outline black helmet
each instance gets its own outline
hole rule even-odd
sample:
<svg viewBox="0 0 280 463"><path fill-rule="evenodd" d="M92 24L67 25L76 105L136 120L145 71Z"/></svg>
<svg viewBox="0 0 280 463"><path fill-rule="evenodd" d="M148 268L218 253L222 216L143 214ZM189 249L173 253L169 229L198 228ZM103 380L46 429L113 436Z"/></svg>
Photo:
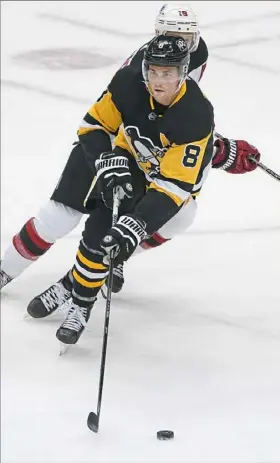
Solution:
<svg viewBox="0 0 280 463"><path fill-rule="evenodd" d="M183 38L179 36L173 36L159 35L151 40L146 49L144 55L144 61L146 65L151 64L151 65L166 66L186 66L188 67L190 59L190 55L187 44Z"/></svg>

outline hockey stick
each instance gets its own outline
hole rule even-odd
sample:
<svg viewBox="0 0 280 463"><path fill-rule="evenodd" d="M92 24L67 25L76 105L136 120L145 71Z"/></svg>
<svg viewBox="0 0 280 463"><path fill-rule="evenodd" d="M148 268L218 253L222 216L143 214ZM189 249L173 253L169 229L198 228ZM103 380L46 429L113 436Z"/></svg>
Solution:
<svg viewBox="0 0 280 463"><path fill-rule="evenodd" d="M280 175L279 175L263 164L261 162L257 161L253 155L249 155L248 157L250 161L254 162L259 167L268 174L277 180L280 181Z"/></svg>
<svg viewBox="0 0 280 463"><path fill-rule="evenodd" d="M113 280L113 276L114 260L113 253L111 253L110 258L107 289L107 295L104 328L102 351L100 371L99 384L98 398L97 407L97 413L91 412L89 413L87 421L87 425L90 430L96 433L98 432L102 397L105 368L109 324L111 301L112 286ZM120 203L119 195L117 189L114 190L113 203L112 226L116 224L118 217L118 211Z"/></svg>

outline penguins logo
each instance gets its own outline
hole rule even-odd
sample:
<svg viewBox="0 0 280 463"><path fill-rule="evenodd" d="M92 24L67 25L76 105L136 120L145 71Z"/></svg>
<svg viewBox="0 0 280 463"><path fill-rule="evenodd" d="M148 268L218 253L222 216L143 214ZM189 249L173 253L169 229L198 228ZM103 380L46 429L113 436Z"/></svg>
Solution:
<svg viewBox="0 0 280 463"><path fill-rule="evenodd" d="M158 172L160 164L158 158L162 158L166 152L168 148L160 148L154 145L150 139L146 137L141 136L137 127L131 126L125 127L125 134L128 141L132 146L138 157L137 161L143 163L150 163L152 168L156 169Z"/></svg>

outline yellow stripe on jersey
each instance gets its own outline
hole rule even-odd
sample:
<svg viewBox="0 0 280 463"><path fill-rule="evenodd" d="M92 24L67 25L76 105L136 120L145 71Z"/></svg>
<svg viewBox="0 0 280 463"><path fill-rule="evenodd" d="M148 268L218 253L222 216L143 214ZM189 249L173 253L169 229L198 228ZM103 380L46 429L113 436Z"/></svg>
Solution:
<svg viewBox="0 0 280 463"><path fill-rule="evenodd" d="M187 90L187 85L185 80L182 85L175 99L169 107L173 106L176 103L183 97ZM148 86L150 93L150 105L152 110L156 109L155 108L152 95L152 90L149 84Z"/></svg>
<svg viewBox="0 0 280 463"><path fill-rule="evenodd" d="M155 108L152 95L152 89L150 85L151 84L148 84L148 88L150 93L149 99L150 105L152 110L156 109Z"/></svg>
<svg viewBox="0 0 280 463"><path fill-rule="evenodd" d="M83 286L87 287L88 288L94 288L102 286L105 282L106 278L100 281L95 281L89 282L81 277L80 277L76 271L77 270L73 270L72 274L73 274L74 279Z"/></svg>
<svg viewBox="0 0 280 463"><path fill-rule="evenodd" d="M88 267L93 269L100 270L107 270L107 267L102 264L101 264L94 262L91 261L82 255L82 254L79 249L78 253L77 251L77 256L82 263Z"/></svg>
<svg viewBox="0 0 280 463"><path fill-rule="evenodd" d="M162 147L165 147L170 144L170 143L166 136L162 133L160 133L160 138L162 145Z"/></svg>
<svg viewBox="0 0 280 463"><path fill-rule="evenodd" d="M182 85L179 92L176 97L175 99L169 107L171 107L175 104L184 96L187 91L187 85L186 80Z"/></svg>
<svg viewBox="0 0 280 463"><path fill-rule="evenodd" d="M108 89L99 100L92 105L87 114L93 118L93 127L88 126L83 128L83 123L78 131L78 135L82 135L92 130L98 129L98 124L97 126L96 121L100 123L100 129L106 130L111 133L115 133L119 127L122 122L122 118L120 113L113 101L111 92Z"/></svg>
<svg viewBox="0 0 280 463"><path fill-rule="evenodd" d="M155 180L148 186L147 190L152 189L160 192L165 194L171 198L176 204L178 207L180 206L189 199L190 193L181 190L182 193L184 193L184 198L182 198L183 194L180 194L180 196L175 193L175 188L173 188L175 185L170 182L168 182L161 181L162 187L160 184L159 186L159 181ZM168 189L167 185L169 183L169 187Z"/></svg>

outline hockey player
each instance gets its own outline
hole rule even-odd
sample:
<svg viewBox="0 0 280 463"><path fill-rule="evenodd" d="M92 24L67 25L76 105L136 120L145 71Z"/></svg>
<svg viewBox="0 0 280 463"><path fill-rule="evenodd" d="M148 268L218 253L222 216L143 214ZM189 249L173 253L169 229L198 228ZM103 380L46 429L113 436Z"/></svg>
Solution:
<svg viewBox="0 0 280 463"><path fill-rule="evenodd" d="M13 238L12 242L4 254L1 264L0 281L0 289L19 275L50 248L57 240L72 231L78 224L83 214L87 214L90 210L90 201L87 209L83 204L95 175L94 166L90 168L84 154L83 145L79 142L74 146L61 177L49 201L41 208L36 216L29 219L22 228ZM203 74L208 56L207 46L200 36L198 24L194 13L188 5L171 3L162 7L156 19L156 34L161 33L167 35L178 34L184 38L188 44L190 51L189 76L198 82ZM216 143L216 155L213 161L213 167L220 167L232 173L243 173L253 170L256 166L247 159L249 154L259 155L258 151L244 141L231 141L236 151L234 162L230 165L226 163L230 152L229 139L218 139ZM65 287L62 280L53 286L43 300L52 307L55 303L69 297L71 287ZM157 233L142 243L143 249L159 245L172 237L169 228L165 228L166 235ZM143 55L147 45L146 43L124 63L139 69L141 65ZM122 264L115 268L114 290L118 291L123 285ZM182 213L181 220L186 228L189 218L184 218Z"/></svg>
<svg viewBox="0 0 280 463"><path fill-rule="evenodd" d="M18 276L34 262L51 248L57 239L61 238L73 230L79 223L84 213L88 214L89 210L84 207L84 202L94 177L94 173L88 164L83 151L81 143L75 143L59 181L49 201L41 207L36 216L29 219L17 234L13 237L12 242L5 252L1 262L0 281L0 289ZM190 57L189 74L194 80L199 81L205 69L208 56L207 46L201 37L196 16L191 8L186 4L169 3L165 5L160 9L155 22L155 34L180 34L187 42L191 53ZM130 56L123 66L129 65L141 70L142 59L147 43ZM60 284L60 295L64 294L64 288Z"/></svg>
<svg viewBox="0 0 280 463"><path fill-rule="evenodd" d="M207 64L208 56L208 48L200 33L198 22L195 14L191 7L184 3L179 3L171 2L171 3L163 5L156 18L155 25L155 35L163 34L166 35L172 35L177 34L184 38L189 48L190 53L189 76L198 83L201 80ZM138 69L141 67L145 49L149 43L145 43L140 49L135 51L125 62L122 66L130 65L134 66Z"/></svg>
<svg viewBox="0 0 280 463"><path fill-rule="evenodd" d="M169 36L159 35L150 42L144 53L142 72L128 66L118 71L101 97L88 111L78 131L79 139L87 156L89 164L94 165L97 173L91 196L97 202L87 221L72 272L73 279L71 297L68 302L69 310L66 318L56 334L59 341L66 344L76 344L89 319L92 307L108 273L108 258L113 250L117 264L128 260L140 243L162 227L183 208L198 194L204 182L212 160L214 119L213 108L201 91L197 83L187 77L190 56L186 42L179 36ZM118 187L122 199L117 224L111 228L113 190ZM114 149L111 149L110 136L118 131ZM42 307L34 305L30 314L37 317L36 309Z"/></svg>
<svg viewBox="0 0 280 463"><path fill-rule="evenodd" d="M79 139L87 156L89 164L94 165L97 173L91 196L97 202L86 223L71 275L72 279L71 297L68 301L69 311L65 320L56 333L58 340L66 344L76 344L88 321L98 293L105 281L108 273L108 257L114 252L116 263L121 263L129 259L138 245L174 219L193 202L202 187L212 162L214 121L213 108L194 81L187 77L190 56L186 43L181 37L160 35L151 41L145 51L141 73L130 66L119 70L102 96L88 111L78 131ZM117 223L111 228L113 190L117 186L120 190L123 198ZM37 298L29 307L29 314L34 317L46 316L54 310L48 310ZM114 150L110 149L110 135L118 130ZM227 160L228 167L233 166L237 159L234 153Z"/></svg>

